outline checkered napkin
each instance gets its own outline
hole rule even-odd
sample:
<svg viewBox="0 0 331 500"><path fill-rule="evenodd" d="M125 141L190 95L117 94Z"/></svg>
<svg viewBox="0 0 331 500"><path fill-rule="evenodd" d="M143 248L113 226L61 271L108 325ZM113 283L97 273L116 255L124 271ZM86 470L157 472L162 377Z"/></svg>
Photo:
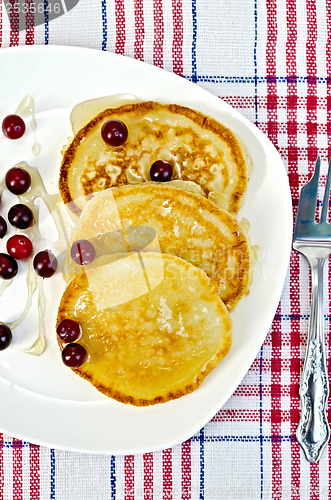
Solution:
<svg viewBox="0 0 331 500"><path fill-rule="evenodd" d="M309 177L318 152L325 164L330 155L331 113L331 0L325 0L123 0L47 0L33 3L51 7L43 14L26 20L27 30L22 30L21 20L9 22L7 13L15 7L13 1L0 2L0 47L39 44L79 45L127 55L162 67L194 82L227 101L267 134L280 153L288 170L295 212L297 207L299 188ZM211 500L246 499L326 499L331 497L330 448L326 448L319 463L309 465L294 438L299 416L298 388L307 337L309 306L308 265L294 252L282 297L269 333L255 361L236 392L206 427L188 441L171 449L142 455L117 457L85 455L44 448L0 434L0 498L77 500L204 499ZM325 309L325 326L327 332L331 310ZM330 350L327 336L327 355ZM1 73L1 78L12 77Z"/></svg>

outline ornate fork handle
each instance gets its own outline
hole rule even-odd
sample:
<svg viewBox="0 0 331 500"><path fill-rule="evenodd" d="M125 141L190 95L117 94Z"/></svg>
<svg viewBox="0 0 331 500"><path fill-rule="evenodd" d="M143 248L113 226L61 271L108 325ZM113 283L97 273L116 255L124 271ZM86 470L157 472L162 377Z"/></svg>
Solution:
<svg viewBox="0 0 331 500"><path fill-rule="evenodd" d="M325 356L323 318L323 269L326 258L325 256L314 258L300 249L309 261L311 268L311 314L309 324L308 342L306 356L302 376L300 389L301 411L300 419L296 435L298 441L302 447L309 462L314 462L318 461L322 451L329 439L330 433L326 412L326 408L329 391L327 371Z"/></svg>

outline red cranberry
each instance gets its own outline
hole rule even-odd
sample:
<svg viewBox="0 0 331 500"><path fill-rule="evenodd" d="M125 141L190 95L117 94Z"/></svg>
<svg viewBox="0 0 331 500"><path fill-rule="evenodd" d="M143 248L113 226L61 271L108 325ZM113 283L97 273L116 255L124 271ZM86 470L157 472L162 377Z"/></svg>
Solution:
<svg viewBox="0 0 331 500"><path fill-rule="evenodd" d="M93 244L87 240L82 239L76 241L72 244L71 251L71 256L73 260L76 264L83 265L88 265L94 260L95 256L95 250Z"/></svg>
<svg viewBox="0 0 331 500"><path fill-rule="evenodd" d="M77 343L70 343L65 346L62 352L62 359L64 364L69 367L75 369L82 365L86 359L87 355L85 348L81 345Z"/></svg>
<svg viewBox="0 0 331 500"><path fill-rule="evenodd" d="M122 121L118 120L107 120L103 125L101 130L101 134L103 139L108 145L116 147L123 145L126 141L128 136L128 131L126 125Z"/></svg>
<svg viewBox="0 0 331 500"><path fill-rule="evenodd" d="M33 263L34 268L36 272L40 277L44 278L48 278L54 275L56 271L58 266L58 262L56 258L52 252L45 250L46 251L41 251L35 255Z"/></svg>
<svg viewBox="0 0 331 500"><path fill-rule="evenodd" d="M26 229L34 224L34 219L33 214L30 208L23 204L17 204L12 206L8 213L8 219L11 225L19 229Z"/></svg>
<svg viewBox="0 0 331 500"><path fill-rule="evenodd" d="M24 134L26 129L25 124L23 120L20 116L13 114L5 117L2 123L2 130L4 135L8 138L12 140L15 140L21 138Z"/></svg>
<svg viewBox="0 0 331 500"><path fill-rule="evenodd" d="M7 231L7 224L5 220L1 215L0 217L0 238L2 239L5 235Z"/></svg>
<svg viewBox="0 0 331 500"><path fill-rule="evenodd" d="M168 162L161 160L156 160L152 165L150 171L150 177L152 181L161 182L166 182L171 180L173 172L173 168L171 164Z"/></svg>
<svg viewBox="0 0 331 500"><path fill-rule="evenodd" d="M0 253L0 277L7 280L11 279L16 276L18 269L18 265L15 259L11 256L4 253Z"/></svg>
<svg viewBox="0 0 331 500"><path fill-rule="evenodd" d="M80 326L76 321L69 319L64 319L58 324L57 329L57 334L60 340L64 343L70 343L74 342L78 339L81 334L81 331Z"/></svg>
<svg viewBox="0 0 331 500"><path fill-rule="evenodd" d="M12 333L9 327L6 325L2 323L0 323L0 351L1 351L7 348L10 344L12 340Z"/></svg>
<svg viewBox="0 0 331 500"><path fill-rule="evenodd" d="M27 237L23 235L15 235L8 239L7 244L7 250L10 255L15 258L19 260L27 259L31 255L33 248L31 240Z"/></svg>
<svg viewBox="0 0 331 500"><path fill-rule="evenodd" d="M18 195L25 193L29 188L31 184L31 178L29 173L24 169L20 167L12 167L7 173L5 177L6 186L11 193Z"/></svg>

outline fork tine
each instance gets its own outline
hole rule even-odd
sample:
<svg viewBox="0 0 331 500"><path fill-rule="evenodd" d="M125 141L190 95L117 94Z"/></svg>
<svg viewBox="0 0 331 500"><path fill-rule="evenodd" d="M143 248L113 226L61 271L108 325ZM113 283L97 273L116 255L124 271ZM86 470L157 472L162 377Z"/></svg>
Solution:
<svg viewBox="0 0 331 500"><path fill-rule="evenodd" d="M314 173L310 180L301 188L298 207L297 218L301 222L311 222L315 220L316 207L318 187L320 171L320 156L318 156L316 161Z"/></svg>
<svg viewBox="0 0 331 500"><path fill-rule="evenodd" d="M326 182L324 195L321 215L320 222L326 222L329 204L330 195L331 175L331 160L330 158L329 164L327 178Z"/></svg>

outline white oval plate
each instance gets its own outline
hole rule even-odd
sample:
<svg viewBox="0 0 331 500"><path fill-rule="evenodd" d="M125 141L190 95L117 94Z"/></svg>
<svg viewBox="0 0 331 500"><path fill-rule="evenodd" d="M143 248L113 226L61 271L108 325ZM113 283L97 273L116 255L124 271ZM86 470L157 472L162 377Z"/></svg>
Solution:
<svg viewBox="0 0 331 500"><path fill-rule="evenodd" d="M251 123L223 101L184 79L152 66L122 56L81 48L35 46L4 49L0 49L0 64L4 78L0 79L0 119L13 112L27 93L34 91L37 123L37 140L41 147L40 158L35 158L32 152L33 133L28 122L28 133L19 141L0 140L0 172L2 178L7 170L17 162L24 160L39 168L50 192L56 193L62 147L71 133L69 117L72 107L81 101L118 93L133 94L140 99L186 105L211 116L228 126L242 138L252 156L254 166L240 217L246 217L251 223L250 234L252 243L259 245L259 257L255 267L255 278L249 295L240 302L233 314L233 343L229 354L206 379L198 390L177 400L146 408L138 408L119 403L100 394L88 383L63 366L55 337L55 321L57 309L64 285L60 275L45 281L47 349L43 355L36 357L20 352L19 348L30 345L36 336L37 324L36 302L24 323L14 331L14 339L10 348L0 353L0 428L4 432L25 440L43 445L81 452L123 454L145 452L173 446L194 435L212 418L236 389L256 356L272 322L281 294L289 262L292 233L292 214L290 193L286 171L279 155L267 138ZM23 307L26 293L23 264L19 274L1 299L0 312L1 321L12 321ZM15 198L6 192L0 210L4 214ZM1 242L0 251L5 251L5 238Z"/></svg>

